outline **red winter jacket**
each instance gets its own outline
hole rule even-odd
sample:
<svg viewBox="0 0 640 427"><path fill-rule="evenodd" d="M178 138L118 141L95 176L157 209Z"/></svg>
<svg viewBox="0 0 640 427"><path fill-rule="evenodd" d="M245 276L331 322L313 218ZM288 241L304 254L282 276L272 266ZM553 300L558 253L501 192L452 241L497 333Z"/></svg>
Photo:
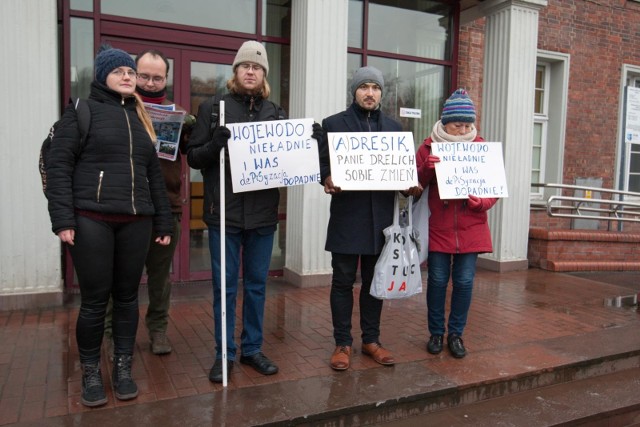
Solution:
<svg viewBox="0 0 640 427"><path fill-rule="evenodd" d="M482 207L478 210L471 210L467 205L467 199L442 200L439 194L435 169L430 169L427 164L427 158L431 151L432 138L428 137L419 148L416 155L419 182L423 186L430 185L428 194L430 211L429 226L429 251L453 254L475 252L480 253L493 252L490 232L487 220L487 212L498 200L494 198L482 198ZM480 142L485 140L478 136L473 142Z"/></svg>

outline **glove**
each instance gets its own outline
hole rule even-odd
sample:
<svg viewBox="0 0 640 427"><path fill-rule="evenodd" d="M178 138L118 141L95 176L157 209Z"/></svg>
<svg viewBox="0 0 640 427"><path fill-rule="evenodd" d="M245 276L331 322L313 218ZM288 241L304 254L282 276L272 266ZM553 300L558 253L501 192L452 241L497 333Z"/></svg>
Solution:
<svg viewBox="0 0 640 427"><path fill-rule="evenodd" d="M324 133L322 128L320 124L314 122L312 126L312 138L313 138L320 142L322 138Z"/></svg>
<svg viewBox="0 0 640 427"><path fill-rule="evenodd" d="M219 150L227 147L228 141L231 135L230 131L227 127L223 126L217 126L213 133L212 138L212 142L215 147Z"/></svg>
<svg viewBox="0 0 640 427"><path fill-rule="evenodd" d="M476 196L470 194L467 201L467 205L471 210L478 211L482 208L482 200Z"/></svg>
<svg viewBox="0 0 640 427"><path fill-rule="evenodd" d="M435 169L435 163L440 162L440 158L437 156L430 154L427 158L427 165L429 169Z"/></svg>

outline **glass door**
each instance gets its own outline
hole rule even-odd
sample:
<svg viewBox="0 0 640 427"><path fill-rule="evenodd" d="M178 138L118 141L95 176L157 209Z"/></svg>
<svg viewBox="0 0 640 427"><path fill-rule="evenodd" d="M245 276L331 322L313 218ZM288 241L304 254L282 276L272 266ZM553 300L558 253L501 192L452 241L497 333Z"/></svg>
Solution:
<svg viewBox="0 0 640 427"><path fill-rule="evenodd" d="M191 114L197 115L199 105L219 91L226 92L226 82L232 73L231 64L236 52L221 52L199 51L162 45L105 38L105 42L127 51L134 57L145 49L157 49L169 58L170 67L167 82L167 97ZM182 194L181 237L174 255L171 272L171 281L176 282L183 282L199 280L210 280L211 274L207 225L202 221L204 191L202 181L202 173L198 170L189 168L183 154L182 159Z"/></svg>
<svg viewBox="0 0 640 427"><path fill-rule="evenodd" d="M183 221L183 240L186 244L181 247L181 256L184 260L188 260L184 266L185 274L192 280L209 280L211 276L211 267L208 236L208 228L202 219L204 210L204 196L203 177L201 171L187 167L186 180L188 187L189 201L184 212L187 221ZM226 93L226 82L232 75L232 69L231 65L236 52L230 52L226 54L204 52L191 50L183 52L183 63L187 73L188 81L183 80L181 86L183 99L189 99L189 107L192 114L197 115L200 104L217 94Z"/></svg>
<svg viewBox="0 0 640 427"><path fill-rule="evenodd" d="M155 49L161 51L168 58L170 65L167 81L167 97L192 115L197 115L200 104L217 93L226 93L226 82L232 75L232 64L236 51L190 48L186 47L103 36L101 42L126 51L134 57L139 53L147 49ZM173 258L170 278L173 283L211 279L211 267L208 243L208 229L202 218L204 209L203 202L204 191L201 172L188 166L186 156L182 156L181 162L182 172L181 198L182 202L181 227L181 236ZM274 242L273 256L270 271L270 275L280 275L284 264L286 221L286 189L282 188L281 193L278 228ZM66 283L78 287L71 258L67 251L66 258ZM272 82L272 88L281 86ZM141 280L146 284L146 276Z"/></svg>

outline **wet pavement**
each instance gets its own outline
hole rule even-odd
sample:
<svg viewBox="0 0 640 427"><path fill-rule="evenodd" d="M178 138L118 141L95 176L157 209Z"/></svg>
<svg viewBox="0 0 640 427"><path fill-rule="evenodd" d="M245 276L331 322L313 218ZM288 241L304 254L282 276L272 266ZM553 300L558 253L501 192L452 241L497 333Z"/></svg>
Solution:
<svg viewBox="0 0 640 427"><path fill-rule="evenodd" d="M453 359L446 350L436 357L425 352L427 338L425 293L405 300L386 301L383 309L381 342L395 354L396 366L382 367L360 352L357 302L354 312L354 350L351 369L336 373L327 364L334 347L329 306L329 287L298 289L277 278L270 279L264 325L265 335L264 352L280 366L279 374L264 377L245 365L236 364L226 388L209 382L207 376L214 359L214 342L210 284L175 285L168 334L175 350L165 357L151 354L147 334L141 321L139 328L133 373L141 392L133 401L119 402L108 390L109 404L92 410L80 405L80 373L75 335L76 304L49 310L0 312L0 425L99 426L119 423L162 426L329 425L375 425L396 421L402 425L425 425L417 420L424 414L437 414L443 425L455 425L455 415L445 410L463 406L470 411L498 397L518 392L525 403L527 391L584 380L600 375L619 373L622 380L637 374L640 367L640 314L634 305L612 306L605 302L617 297L635 295L640 291L640 273L567 274L531 269L527 271L500 273L478 270L471 309L464 337L468 353L465 359ZM554 425L540 417L536 423L509 421L508 412L503 410L505 425ZM111 368L104 357L103 374L108 388ZM146 310L144 288L141 293L141 317ZM628 395L640 400L639 385ZM582 400L587 409L605 411Z"/></svg>

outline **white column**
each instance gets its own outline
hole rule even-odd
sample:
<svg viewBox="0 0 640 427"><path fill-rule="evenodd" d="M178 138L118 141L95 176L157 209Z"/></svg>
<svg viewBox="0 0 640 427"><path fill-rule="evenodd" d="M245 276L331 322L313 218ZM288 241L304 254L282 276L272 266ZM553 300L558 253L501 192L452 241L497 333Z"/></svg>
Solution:
<svg viewBox="0 0 640 427"><path fill-rule="evenodd" d="M539 10L547 4L547 0L516 0L504 1L490 0L478 6L486 17L483 100L482 111L481 133L487 141L502 141L509 197L499 201L491 211L489 217L494 249L494 253L483 255L479 261L480 266L498 271L528 269L527 252L529 221L529 200L533 134L533 116L538 23Z"/></svg>
<svg viewBox="0 0 640 427"><path fill-rule="evenodd" d="M291 60L290 105L289 117L294 118L314 118L319 124L323 118L345 109L347 74L348 0L292 0ZM285 280L302 287L329 284L331 271L329 253L324 250L329 212L329 198L318 183L288 188L287 202Z"/></svg>
<svg viewBox="0 0 640 427"><path fill-rule="evenodd" d="M0 69L0 83L3 89L5 100L0 107L0 113L3 123L0 127L0 138L4 152L0 159L0 285L0 310L6 310L62 304L63 288L59 239L53 234L36 164L40 146L52 123L59 118L59 95L57 5L56 0L2 0L0 4L0 57L5 58Z"/></svg>

